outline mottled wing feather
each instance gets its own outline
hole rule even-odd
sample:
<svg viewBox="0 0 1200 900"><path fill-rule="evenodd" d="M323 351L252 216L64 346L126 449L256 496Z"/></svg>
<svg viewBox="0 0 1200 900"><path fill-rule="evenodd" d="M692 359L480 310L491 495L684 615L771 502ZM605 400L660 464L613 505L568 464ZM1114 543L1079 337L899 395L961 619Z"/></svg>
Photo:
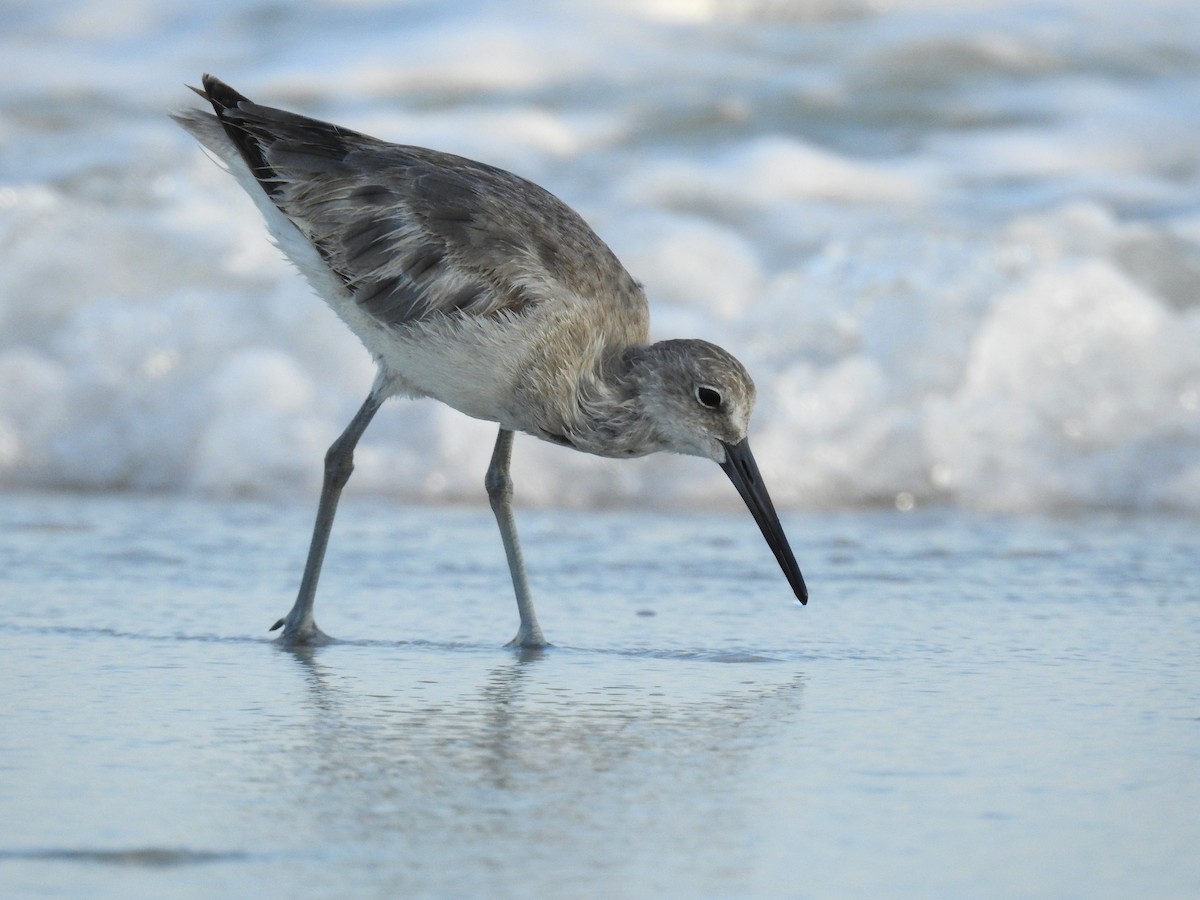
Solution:
<svg viewBox="0 0 1200 900"><path fill-rule="evenodd" d="M252 103L217 80L205 78L205 87L224 128L273 202L298 226L366 312L386 324L403 324L438 314L488 316L507 310L518 312L533 304L569 298L612 296L622 302L645 305L642 293L611 252L575 212L545 190L511 173L449 154L385 142L320 121Z"/></svg>

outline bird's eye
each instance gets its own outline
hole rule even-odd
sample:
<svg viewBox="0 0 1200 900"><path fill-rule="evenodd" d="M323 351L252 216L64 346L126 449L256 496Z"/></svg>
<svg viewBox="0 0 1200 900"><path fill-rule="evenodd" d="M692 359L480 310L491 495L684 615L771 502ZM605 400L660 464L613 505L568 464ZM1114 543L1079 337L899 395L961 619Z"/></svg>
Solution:
<svg viewBox="0 0 1200 900"><path fill-rule="evenodd" d="M716 390L707 386L697 386L696 391L696 397L699 403L705 407L711 409L719 409L722 404L722 398L720 393Z"/></svg>

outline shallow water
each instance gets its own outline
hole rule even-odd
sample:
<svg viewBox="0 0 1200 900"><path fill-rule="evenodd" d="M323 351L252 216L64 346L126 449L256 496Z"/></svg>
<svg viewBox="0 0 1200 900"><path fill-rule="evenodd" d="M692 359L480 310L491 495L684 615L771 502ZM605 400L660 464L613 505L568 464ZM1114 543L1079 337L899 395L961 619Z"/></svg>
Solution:
<svg viewBox="0 0 1200 900"><path fill-rule="evenodd" d="M6 495L0 509L0 657L8 701L0 745L0 879L8 896L750 896L1188 896L1200 891L1200 661L1200 602L1195 585L1195 521L1171 517L1003 518L940 510L784 517L814 596L807 608L796 606L748 516L518 511L543 627L555 646L540 654L502 649L517 624L501 550L487 508L409 508L352 496L343 506L319 596L318 621L342 642L304 654L276 649L264 628L289 607L307 539L308 507L163 497Z"/></svg>

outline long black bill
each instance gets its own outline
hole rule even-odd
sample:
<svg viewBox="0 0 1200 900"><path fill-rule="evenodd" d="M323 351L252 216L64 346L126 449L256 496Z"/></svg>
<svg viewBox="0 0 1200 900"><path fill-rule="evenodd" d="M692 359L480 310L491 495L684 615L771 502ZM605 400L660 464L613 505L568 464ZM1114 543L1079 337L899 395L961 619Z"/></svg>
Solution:
<svg viewBox="0 0 1200 900"><path fill-rule="evenodd" d="M736 444L724 444L727 459L720 465L732 482L747 505L801 604L807 604L808 593L802 574L794 557L746 438Z"/></svg>

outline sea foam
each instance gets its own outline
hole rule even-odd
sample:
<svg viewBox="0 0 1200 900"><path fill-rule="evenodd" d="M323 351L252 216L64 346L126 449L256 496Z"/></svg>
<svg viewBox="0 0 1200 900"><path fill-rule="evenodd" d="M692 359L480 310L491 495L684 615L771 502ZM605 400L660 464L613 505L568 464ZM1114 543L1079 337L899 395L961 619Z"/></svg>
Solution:
<svg viewBox="0 0 1200 900"><path fill-rule="evenodd" d="M696 336L722 343L746 362L760 389L751 438L778 505L787 509L939 504L1017 511L1092 508L1200 510L1200 168L1200 14L1190 2L1165 2L1148 18L1138 4L824 3L792 16L787 4L722 4L522 3L392 7L350 4L284 9L255 0L227 0L186 10L119 3L101 22L83 2L0 12L0 53L20 69L0 89L0 487L283 495L315 493L324 451L363 400L374 371L365 352L271 246L254 206L165 114L192 101L180 85L211 69L253 97L397 140L468 154L515 170L553 190L582 212L648 289L655 337ZM390 403L362 439L350 488L428 502L478 502L495 428L426 401ZM513 463L519 501L539 505L733 505L738 501L711 464L674 457L615 463L522 438Z"/></svg>

